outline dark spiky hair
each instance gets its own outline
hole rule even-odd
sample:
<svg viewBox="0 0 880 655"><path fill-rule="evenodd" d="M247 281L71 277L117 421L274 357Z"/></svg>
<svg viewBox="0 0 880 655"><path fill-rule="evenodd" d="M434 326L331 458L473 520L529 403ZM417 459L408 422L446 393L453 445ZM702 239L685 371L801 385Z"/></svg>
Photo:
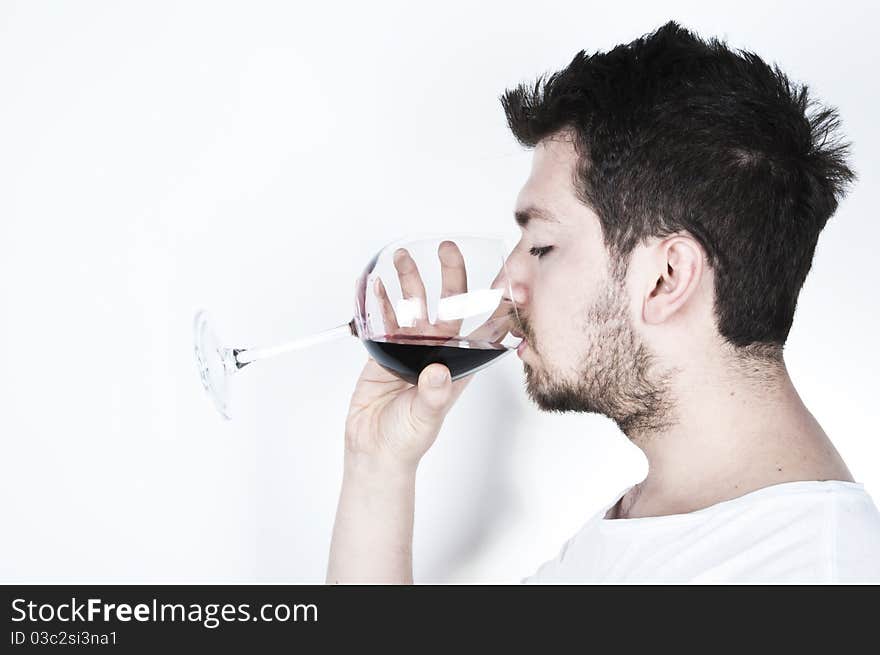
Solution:
<svg viewBox="0 0 880 655"><path fill-rule="evenodd" d="M770 66L752 52L733 50L717 39L704 40L672 21L652 33L610 50L589 55L580 50L566 68L504 92L500 98L512 133L523 146L534 147L543 139L564 131L574 133L578 160L576 187L580 200L594 209L600 219L607 248L625 263L633 248L645 238L687 231L703 245L715 275L715 315L719 333L734 346L767 346L778 355L790 331L798 295L811 266L818 235L855 176L847 163L849 145L838 140L839 119L835 108L820 105L810 97L807 87L793 84L777 65Z"/></svg>

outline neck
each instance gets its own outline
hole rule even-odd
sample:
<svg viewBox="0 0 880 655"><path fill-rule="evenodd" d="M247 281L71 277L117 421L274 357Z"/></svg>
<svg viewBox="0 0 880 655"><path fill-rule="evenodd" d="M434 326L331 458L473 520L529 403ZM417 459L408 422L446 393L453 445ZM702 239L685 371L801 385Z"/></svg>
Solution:
<svg viewBox="0 0 880 655"><path fill-rule="evenodd" d="M773 484L798 480L830 479L853 480L851 474L821 427L803 403L793 385L781 356L777 361L738 358L732 362L730 353L721 353L715 358L703 358L677 370L670 378L669 391L673 406L671 420L657 429L629 433L629 438L645 453L649 468L648 476L638 486L637 503L632 507L646 516L693 511Z"/></svg>

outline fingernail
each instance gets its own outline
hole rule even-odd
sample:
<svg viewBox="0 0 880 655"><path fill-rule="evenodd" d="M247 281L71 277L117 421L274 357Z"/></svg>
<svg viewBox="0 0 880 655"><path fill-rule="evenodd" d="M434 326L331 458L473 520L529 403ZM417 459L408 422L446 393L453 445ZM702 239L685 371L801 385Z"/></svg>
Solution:
<svg viewBox="0 0 880 655"><path fill-rule="evenodd" d="M429 382L432 386L437 387L442 386L446 379L446 375L445 371L441 370L434 370L429 376Z"/></svg>

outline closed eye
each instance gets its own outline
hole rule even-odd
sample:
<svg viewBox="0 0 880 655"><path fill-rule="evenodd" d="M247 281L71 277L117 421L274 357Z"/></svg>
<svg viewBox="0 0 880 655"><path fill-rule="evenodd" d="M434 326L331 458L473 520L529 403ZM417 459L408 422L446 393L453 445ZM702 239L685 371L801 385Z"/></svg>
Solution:
<svg viewBox="0 0 880 655"><path fill-rule="evenodd" d="M544 246L542 247L532 247L529 251L531 255L540 258L544 256L548 252L553 249L553 246Z"/></svg>

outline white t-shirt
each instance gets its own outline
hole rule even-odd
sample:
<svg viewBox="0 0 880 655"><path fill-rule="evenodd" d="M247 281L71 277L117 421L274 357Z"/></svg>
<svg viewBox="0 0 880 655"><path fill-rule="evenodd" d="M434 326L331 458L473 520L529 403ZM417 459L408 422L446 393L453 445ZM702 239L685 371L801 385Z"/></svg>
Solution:
<svg viewBox="0 0 880 655"><path fill-rule="evenodd" d="M827 481L798 481L775 484L690 513L629 519L604 519L605 514L632 487L628 487L593 516L560 550L555 558L544 563L533 575L522 579L522 583L554 584L565 583L784 583L880 583L880 513L861 482Z"/></svg>

